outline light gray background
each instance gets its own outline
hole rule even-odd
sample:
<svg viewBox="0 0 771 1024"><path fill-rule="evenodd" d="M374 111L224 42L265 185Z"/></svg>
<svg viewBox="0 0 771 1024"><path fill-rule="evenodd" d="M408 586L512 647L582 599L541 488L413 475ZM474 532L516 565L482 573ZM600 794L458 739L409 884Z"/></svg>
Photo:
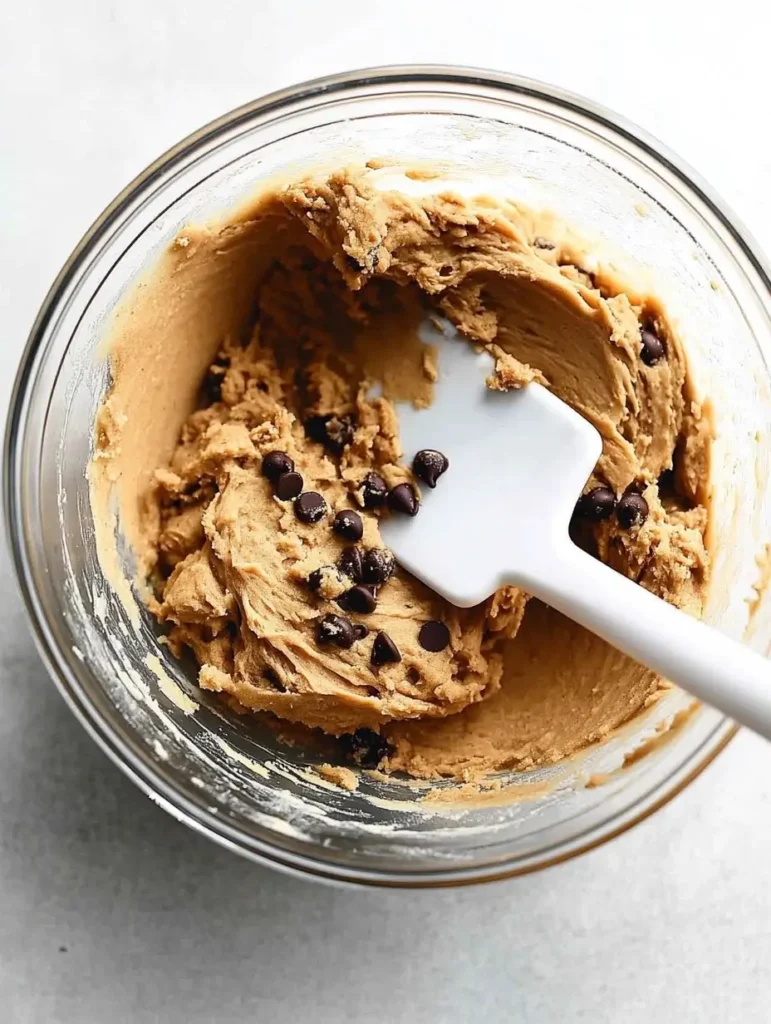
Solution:
<svg viewBox="0 0 771 1024"><path fill-rule="evenodd" d="M421 894L333 890L292 880L236 859L174 822L142 796L94 746L64 707L33 650L6 557L2 554L0 634L0 1002L3 1022L38 1024L356 1021L421 1022L751 1022L769 1020L771 935L771 748L744 733L692 787L652 819L593 854L543 874L484 888ZM710 17L703 6L670 2L598 4L487 2L272 2L134 0L126 4L25 0L0 14L0 399L4 408L23 339L48 285L84 229L123 185L166 147L214 116L271 89L320 74L380 63L422 61L485 65L557 82L606 103L651 130L696 166L738 211L768 250L771 246L771 134L768 127L768 35L743 0Z"/></svg>

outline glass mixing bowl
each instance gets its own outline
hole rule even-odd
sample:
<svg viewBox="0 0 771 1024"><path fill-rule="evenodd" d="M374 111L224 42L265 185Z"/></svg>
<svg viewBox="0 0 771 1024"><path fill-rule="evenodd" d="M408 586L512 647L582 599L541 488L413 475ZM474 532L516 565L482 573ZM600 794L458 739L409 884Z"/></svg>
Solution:
<svg viewBox="0 0 771 1024"><path fill-rule="evenodd" d="M771 313L768 270L747 232L698 178L658 143L601 108L554 88L505 75L449 68L403 67L353 73L319 80L268 96L211 123L172 149L130 184L86 234L52 287L34 326L16 383L6 435L5 502L16 568L42 655L74 713L117 764L171 814L235 851L303 875L367 884L435 886L499 878L546 866L597 845L654 811L699 773L732 736L735 726L708 707L683 714L690 701L677 690L606 743L553 767L503 778L506 788L486 804L421 803L425 788L365 775L357 792L344 792L307 769L315 755L283 743L256 719L239 717L197 690L192 669L174 660L159 642L154 622L143 610L133 621L97 562L86 469L93 447L93 419L110 377L101 343L115 308L140 273L151 265L186 223L207 220L240 203L268 180L373 157L436 162L467 174L483 174L516 200L555 211L589 236L611 242L628 254L629 274L647 274L680 328L703 394L711 396L717 432L714 450L714 580L705 618L766 652L771 633L771 603L757 583L770 529L769 348ZM451 796L456 784L443 781L432 788Z"/></svg>

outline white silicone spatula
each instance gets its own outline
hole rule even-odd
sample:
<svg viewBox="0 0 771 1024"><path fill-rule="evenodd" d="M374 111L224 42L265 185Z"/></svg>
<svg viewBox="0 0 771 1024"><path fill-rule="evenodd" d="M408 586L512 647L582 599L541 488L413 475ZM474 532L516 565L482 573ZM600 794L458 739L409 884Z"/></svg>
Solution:
<svg viewBox="0 0 771 1024"><path fill-rule="evenodd" d="M419 450L439 450L449 459L449 467L433 489L422 487L422 505L416 517L393 514L381 523L383 537L401 565L457 607L471 607L505 584L515 585L563 613L620 650L741 723L771 739L771 662L682 612L578 548L569 537L569 524L576 502L601 453L601 438L596 428L542 386L533 383L518 391L494 392L484 384L493 367L492 359L446 326L443 332L428 322L420 329L423 340L437 346L439 376L432 405L422 410L405 403L397 406L405 461L408 465Z"/></svg>

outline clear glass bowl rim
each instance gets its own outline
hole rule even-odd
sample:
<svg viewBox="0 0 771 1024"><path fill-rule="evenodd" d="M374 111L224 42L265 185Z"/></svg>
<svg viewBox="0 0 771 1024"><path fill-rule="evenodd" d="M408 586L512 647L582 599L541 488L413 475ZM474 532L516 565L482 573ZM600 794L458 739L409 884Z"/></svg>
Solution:
<svg viewBox="0 0 771 1024"><path fill-rule="evenodd" d="M173 817L225 847L259 862L302 876L368 886L427 888L482 883L529 873L566 861L601 845L650 816L690 784L728 744L739 729L726 718L713 732L711 742L704 744L640 806L630 806L608 830L555 856L525 866L497 865L454 876L427 874L419 878L390 875L346 878L331 874L311 857L294 858L263 843L260 850L241 841L239 834L159 778L151 758L139 759L107 721L96 711L83 687L60 654L36 591L36 583L27 552L19 472L27 424L29 385L47 329L69 285L100 240L146 188L197 148L256 116L276 112L322 94L327 98L346 94L369 85L451 85L487 88L527 97L542 98L588 118L634 143L671 172L711 210L752 265L767 291L771 295L771 270L757 242L736 215L693 169L650 134L601 105L563 89L525 77L477 68L439 65L394 65L346 72L314 79L274 92L243 105L198 129L160 156L125 187L84 234L59 273L43 301L22 354L10 400L4 440L3 497L6 534L14 568L39 653L65 701L92 738L133 782Z"/></svg>

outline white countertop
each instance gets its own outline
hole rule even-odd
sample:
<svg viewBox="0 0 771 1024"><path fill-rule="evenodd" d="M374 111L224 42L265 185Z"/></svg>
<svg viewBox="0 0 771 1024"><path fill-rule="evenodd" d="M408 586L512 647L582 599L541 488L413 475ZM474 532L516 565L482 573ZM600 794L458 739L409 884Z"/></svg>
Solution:
<svg viewBox="0 0 771 1024"><path fill-rule="evenodd" d="M647 1022L766 1022L771 1004L771 747L745 733L685 792L646 823L589 855L539 875L488 887L420 894L337 890L296 881L242 861L174 822L133 787L84 734L57 694L34 651L4 550L0 631L0 1001L8 1024L197 1024L201 1022L494 1022L628 1024ZM745 0L693 22L671 0L632 4L540 3L523 14L514 3L392 0L389 5L225 0L216 3L29 0L2 8L0 79L0 402L5 406L21 345L46 288L84 229L123 185L159 153L203 122L268 90L328 72L384 63L422 61L488 66L552 81L602 101L659 136L707 176L771 252L771 133L768 116L768 37Z"/></svg>

